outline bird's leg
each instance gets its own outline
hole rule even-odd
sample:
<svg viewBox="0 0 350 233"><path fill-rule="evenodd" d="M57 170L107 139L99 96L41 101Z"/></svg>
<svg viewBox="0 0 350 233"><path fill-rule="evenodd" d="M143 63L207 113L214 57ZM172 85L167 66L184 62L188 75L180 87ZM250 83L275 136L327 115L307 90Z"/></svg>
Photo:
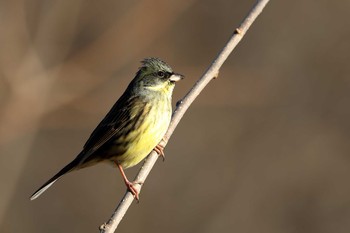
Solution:
<svg viewBox="0 0 350 233"><path fill-rule="evenodd" d="M163 158L163 162L165 160L164 147L159 144L154 148L154 152L155 150L158 154L160 156Z"/></svg>
<svg viewBox="0 0 350 233"><path fill-rule="evenodd" d="M134 186L135 183L129 181L127 178L121 165L116 162L116 164L118 168L120 171L128 190L132 193L137 201L139 201L139 193L135 187Z"/></svg>
<svg viewBox="0 0 350 233"><path fill-rule="evenodd" d="M161 156L163 158L163 162L165 159L164 148L165 147L161 145L162 141L166 144L168 142L168 138L165 136L164 136L161 141L154 149L154 151L156 151L160 157Z"/></svg>

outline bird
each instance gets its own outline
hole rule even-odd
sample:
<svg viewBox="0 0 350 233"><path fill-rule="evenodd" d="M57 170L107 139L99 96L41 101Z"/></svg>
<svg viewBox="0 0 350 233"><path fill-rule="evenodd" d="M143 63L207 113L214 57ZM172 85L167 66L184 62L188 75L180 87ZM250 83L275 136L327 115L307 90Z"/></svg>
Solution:
<svg viewBox="0 0 350 233"><path fill-rule="evenodd" d="M126 176L124 170L139 164L153 149L164 158L163 146L159 144L164 138L164 136L169 126L172 114L172 105L171 101L175 83L183 79L183 75L173 72L172 68L165 62L158 58L150 58L143 59L142 65L137 72L134 78L121 96L91 134L79 154L68 164L31 195L30 200L36 199L59 179L67 173L94 165L100 162L106 161L116 165L121 174L128 191L132 193L135 199L139 201L139 193L135 187L135 183L129 181Z"/></svg>

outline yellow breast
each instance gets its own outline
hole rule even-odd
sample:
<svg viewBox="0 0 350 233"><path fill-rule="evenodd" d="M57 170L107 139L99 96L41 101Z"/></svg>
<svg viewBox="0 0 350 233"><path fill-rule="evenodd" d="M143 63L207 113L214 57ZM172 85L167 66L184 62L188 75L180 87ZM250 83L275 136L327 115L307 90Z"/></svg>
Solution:
<svg viewBox="0 0 350 233"><path fill-rule="evenodd" d="M148 113L140 124L137 131L129 133L126 139L127 141L129 140L133 141L127 149L125 153L121 155L116 158L117 162L122 165L123 168L131 167L137 164L145 158L154 148L162 139L168 128L171 118L171 106L170 101L166 101L164 105L164 101L153 105L149 105L149 109Z"/></svg>

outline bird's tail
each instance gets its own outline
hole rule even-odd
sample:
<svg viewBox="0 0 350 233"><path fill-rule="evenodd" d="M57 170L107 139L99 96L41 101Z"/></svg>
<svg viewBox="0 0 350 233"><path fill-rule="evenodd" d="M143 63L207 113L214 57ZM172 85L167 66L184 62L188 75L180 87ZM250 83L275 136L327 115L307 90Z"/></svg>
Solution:
<svg viewBox="0 0 350 233"><path fill-rule="evenodd" d="M43 192L44 192L57 181L60 177L69 172L76 169L78 164L77 160L76 159L67 165L62 169L55 175L44 184L35 192L34 192L30 198L30 200L33 200L40 196Z"/></svg>

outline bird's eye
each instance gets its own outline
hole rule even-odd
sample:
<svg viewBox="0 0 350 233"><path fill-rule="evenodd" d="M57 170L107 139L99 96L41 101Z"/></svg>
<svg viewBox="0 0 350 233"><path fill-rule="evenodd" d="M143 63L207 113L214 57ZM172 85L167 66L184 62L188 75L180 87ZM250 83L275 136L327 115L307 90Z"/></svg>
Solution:
<svg viewBox="0 0 350 233"><path fill-rule="evenodd" d="M165 75L165 73L161 71L160 71L156 74L160 77L164 77Z"/></svg>

